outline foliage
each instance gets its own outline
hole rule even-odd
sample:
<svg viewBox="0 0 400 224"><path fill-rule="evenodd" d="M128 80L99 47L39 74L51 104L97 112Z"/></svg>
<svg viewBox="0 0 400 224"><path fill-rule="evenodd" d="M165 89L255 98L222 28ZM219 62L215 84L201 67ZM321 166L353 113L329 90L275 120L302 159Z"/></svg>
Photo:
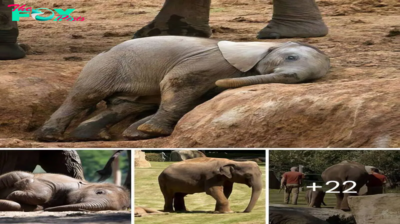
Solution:
<svg viewBox="0 0 400 224"><path fill-rule="evenodd" d="M320 174L328 167L346 160L358 162L365 165L374 166L380 169L393 183L400 181L400 151L396 150L328 150L273 150L269 151L270 169L276 173L277 177L283 172L287 171L293 166L303 165L304 169L303 172Z"/></svg>
<svg viewBox="0 0 400 224"><path fill-rule="evenodd" d="M157 153L148 153L144 154L146 155L146 160L148 161L161 162L163 161L161 156L160 154L161 152Z"/></svg>
<svg viewBox="0 0 400 224"><path fill-rule="evenodd" d="M96 171L103 169L109 159L113 153L113 150L77 150L81 160L84 171L84 175L86 180L90 182L95 182L98 180L99 176ZM128 171L129 167L128 159L126 151L121 153L119 157L119 164L121 171L121 179L123 184ZM45 171L39 166L35 169L34 173L44 173ZM106 181L108 182L112 182L112 176Z"/></svg>
<svg viewBox="0 0 400 224"><path fill-rule="evenodd" d="M113 150L77 150L78 153L81 159L84 171L85 179L89 181L96 181L99 177L96 171L103 169L109 159L113 154ZM122 183L125 179L125 177L129 169L128 157L126 151L125 151L119 155L119 163L121 171L121 176ZM109 178L108 182L112 182L112 178Z"/></svg>

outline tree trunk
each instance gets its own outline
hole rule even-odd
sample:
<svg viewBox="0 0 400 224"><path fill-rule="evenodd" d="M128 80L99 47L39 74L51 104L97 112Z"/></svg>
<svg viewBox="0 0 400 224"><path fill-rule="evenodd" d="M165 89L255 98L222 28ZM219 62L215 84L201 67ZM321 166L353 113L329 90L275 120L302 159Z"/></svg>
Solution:
<svg viewBox="0 0 400 224"><path fill-rule="evenodd" d="M119 163L119 157L117 157L116 159L115 157L113 164L112 163L113 176L113 180L114 184L118 185L119 187L121 184L121 173ZM114 153L118 151L114 150Z"/></svg>

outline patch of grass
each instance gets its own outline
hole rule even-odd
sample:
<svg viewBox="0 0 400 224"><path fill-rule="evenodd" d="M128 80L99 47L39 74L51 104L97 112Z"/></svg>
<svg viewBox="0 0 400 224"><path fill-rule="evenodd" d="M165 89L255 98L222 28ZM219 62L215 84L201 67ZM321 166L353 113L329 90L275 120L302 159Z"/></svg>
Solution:
<svg viewBox="0 0 400 224"><path fill-rule="evenodd" d="M236 212L233 214L218 214L206 213L214 211L215 205L215 200L210 196L203 193L192 194L185 197L186 208L193 213L171 213L168 215L158 215L142 217L135 217L135 223L140 224L159 224L172 223L170 224L203 223L240 224L264 224L266 219L265 194L265 185L261 195L256 205L251 213L241 213L247 206L251 196L251 189L245 185L241 184L234 184L234 189L229 199L231 209ZM151 162L152 168L135 168L135 205L153 208L158 210L162 210L164 205L164 200L158 184L158 175L169 165L174 162ZM263 175L263 180L265 184L265 167L260 165Z"/></svg>
<svg viewBox="0 0 400 224"><path fill-rule="evenodd" d="M284 195L284 191L279 192L279 190L274 189L270 189L269 192L269 203L272 204L283 204ZM327 208L331 208L335 207L336 201L336 195L327 193L324 198L324 201L327 206L321 205L322 208L327 207ZM287 206L296 207L308 207L308 206L305 200L305 190L301 192L300 192L297 205L294 205L290 204Z"/></svg>

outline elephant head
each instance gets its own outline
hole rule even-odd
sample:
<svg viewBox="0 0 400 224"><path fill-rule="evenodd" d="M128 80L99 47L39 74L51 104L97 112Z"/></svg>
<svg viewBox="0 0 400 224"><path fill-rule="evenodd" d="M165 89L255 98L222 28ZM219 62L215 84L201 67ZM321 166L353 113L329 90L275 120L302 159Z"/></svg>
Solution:
<svg viewBox="0 0 400 224"><path fill-rule="evenodd" d="M50 207L45 209L47 211L70 211L87 210L91 211L108 210L120 210L128 208L130 205L130 194L128 190L124 187L123 187L108 183L103 183L87 184L83 183L80 188L67 194L66 205L54 207Z"/></svg>
<svg viewBox="0 0 400 224"><path fill-rule="evenodd" d="M263 187L262 178L262 174L260 169L256 162L246 161L248 162L231 162L227 164L221 166L219 169L220 174L221 174L227 178L232 182L245 184L252 188L252 193L250 201L247 207L243 212L251 212L257 201L261 193Z"/></svg>
<svg viewBox="0 0 400 224"><path fill-rule="evenodd" d="M232 66L245 73L251 71L260 74L260 75L242 77L238 78L222 79L217 81L216 85L221 87L230 88L238 87L257 84L272 83L287 83L287 84L303 82L320 78L326 75L330 67L330 60L322 51L312 46L296 42L278 43L252 42L237 43L226 41L220 41L218 45L223 56Z"/></svg>

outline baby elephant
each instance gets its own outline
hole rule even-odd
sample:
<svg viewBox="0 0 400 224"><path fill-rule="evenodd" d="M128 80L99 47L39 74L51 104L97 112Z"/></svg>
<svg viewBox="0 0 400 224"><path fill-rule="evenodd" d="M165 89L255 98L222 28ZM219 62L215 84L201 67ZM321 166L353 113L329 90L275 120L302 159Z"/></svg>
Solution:
<svg viewBox="0 0 400 224"><path fill-rule="evenodd" d="M215 211L221 213L229 213L233 212L230 208L228 199L232 191L234 183L242 183L252 188L252 193L250 201L244 212L251 212L257 201L262 191L263 187L262 174L260 169L256 162L238 162L227 159L203 157L175 163L166 168L159 176L159 185L165 199L164 212L168 212L179 211L187 211L185 205L184 198L187 194L191 194L203 192L213 197L216 201Z"/></svg>
<svg viewBox="0 0 400 224"><path fill-rule="evenodd" d="M312 189L307 190L306 193L305 197L307 204L311 207L321 208L321 204L326 205L323 200L324 200L325 192L322 190L317 188L316 191L312 191Z"/></svg>
<svg viewBox="0 0 400 224"><path fill-rule="evenodd" d="M221 41L213 39L178 36L157 36L152 37L129 40L114 47L110 50L97 55L86 64L69 94L58 110L54 112L37 133L38 141L56 141L63 140L63 134L73 118L86 109L93 108L101 101L107 101L107 109L80 124L72 133L73 138L77 140L107 140L111 138L107 128L121 121L129 116L152 114L134 123L123 132L124 137L133 140L170 135L181 117L198 105L210 99L225 89L264 83L281 83L292 84L315 80L326 75L330 67L329 58L317 48L304 44L293 42L282 43L272 42L241 42Z"/></svg>
<svg viewBox="0 0 400 224"><path fill-rule="evenodd" d="M44 209L46 211L72 211L87 210L91 211L110 210L121 210L130 207L130 193L126 188L108 183L90 183L63 175L46 173L40 174L35 174L19 171L15 171L0 176L0 211L31 211Z"/></svg>

